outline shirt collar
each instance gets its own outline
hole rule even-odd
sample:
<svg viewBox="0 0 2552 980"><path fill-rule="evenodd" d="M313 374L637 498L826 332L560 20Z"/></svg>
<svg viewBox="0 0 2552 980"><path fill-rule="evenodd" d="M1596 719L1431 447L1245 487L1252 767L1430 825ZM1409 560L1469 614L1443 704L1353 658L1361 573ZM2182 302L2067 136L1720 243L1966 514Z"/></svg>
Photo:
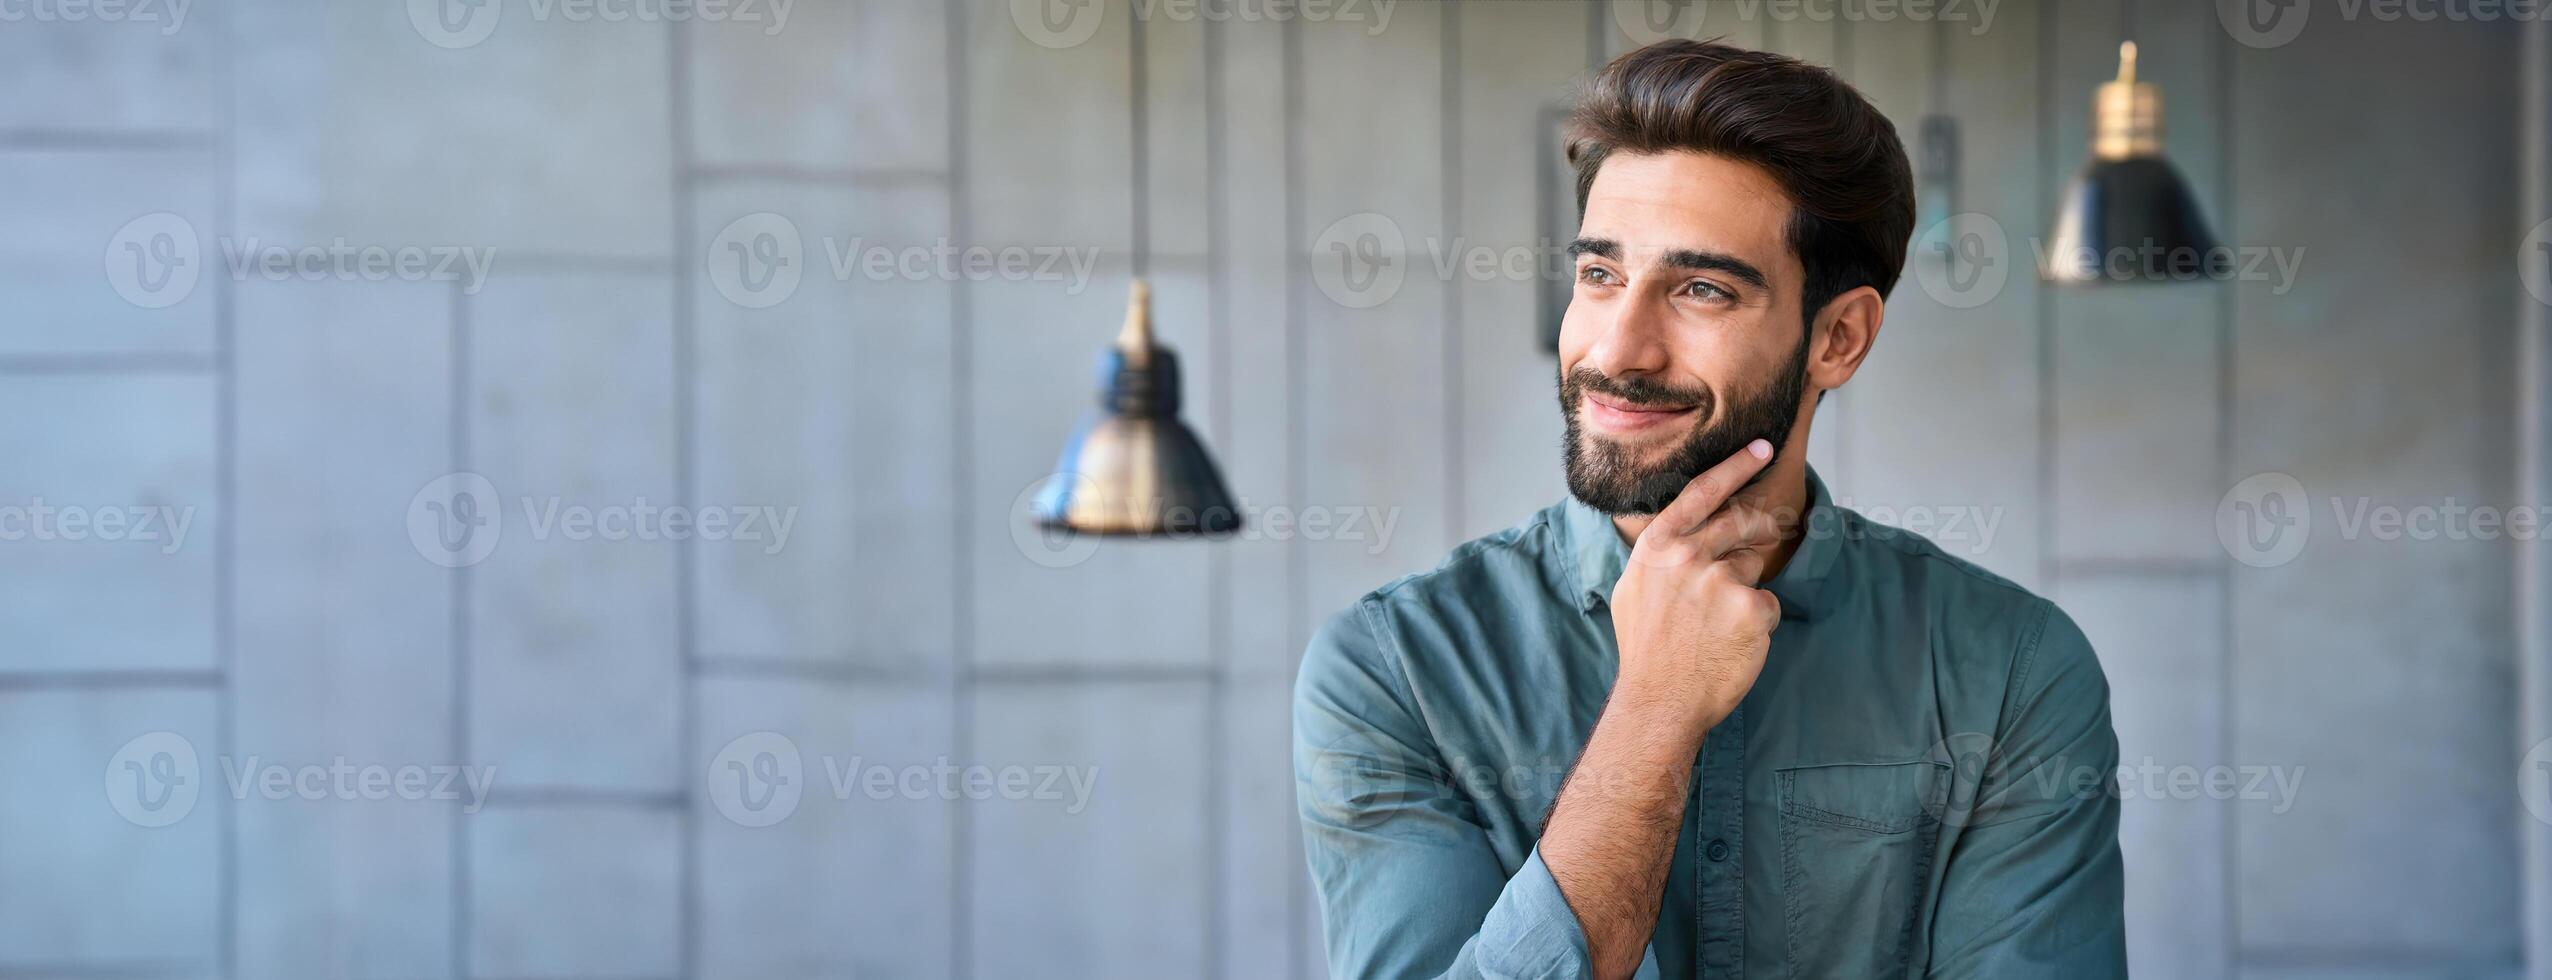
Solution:
<svg viewBox="0 0 2552 980"><path fill-rule="evenodd" d="M1801 540L1787 565L1766 587L1781 600L1784 618L1813 619L1825 613L1830 596L1828 586L1841 550L1846 513L1833 505L1827 489L1813 467L1805 469L1809 502ZM1625 568L1629 548L1608 516L1571 496L1563 501L1557 544L1572 567L1580 611L1590 612L1606 600Z"/></svg>

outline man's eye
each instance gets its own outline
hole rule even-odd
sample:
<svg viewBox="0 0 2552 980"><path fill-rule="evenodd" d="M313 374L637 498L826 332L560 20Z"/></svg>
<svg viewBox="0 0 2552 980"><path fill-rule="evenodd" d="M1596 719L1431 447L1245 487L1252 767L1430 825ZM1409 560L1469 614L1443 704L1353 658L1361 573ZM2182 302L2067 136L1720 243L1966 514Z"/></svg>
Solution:
<svg viewBox="0 0 2552 980"><path fill-rule="evenodd" d="M1734 298L1732 294L1706 281L1700 280L1695 280L1687 286L1686 292L1696 298L1707 300L1726 300Z"/></svg>
<svg viewBox="0 0 2552 980"><path fill-rule="evenodd" d="M1581 270L1579 274L1580 280L1589 284L1602 285L1608 285L1614 282L1613 278L1609 270L1599 266L1588 266Z"/></svg>

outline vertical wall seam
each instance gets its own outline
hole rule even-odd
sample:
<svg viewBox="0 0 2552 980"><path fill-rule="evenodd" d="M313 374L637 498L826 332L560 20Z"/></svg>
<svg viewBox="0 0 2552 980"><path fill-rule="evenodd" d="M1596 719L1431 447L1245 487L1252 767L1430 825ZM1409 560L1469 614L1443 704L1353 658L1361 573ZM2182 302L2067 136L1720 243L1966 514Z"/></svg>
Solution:
<svg viewBox="0 0 2552 980"><path fill-rule="evenodd" d="M972 659L973 542L969 508L962 503L972 498L973 425L971 356L972 290L952 285L951 290L951 492L962 504L953 509L951 533L951 644L950 699L952 753L959 759L972 758L973 692L968 677ZM968 29L964 3L945 4L948 84L948 224L951 241L971 241L968 199L970 188L969 141ZM950 803L950 976L971 977L972 892L971 809L961 798Z"/></svg>
<svg viewBox="0 0 2552 980"><path fill-rule="evenodd" d="M237 751L237 505L238 410L237 405L237 283L227 276L215 276L215 550L214 655L221 686L216 700L215 735L218 756L230 759ZM236 236L237 124L237 7L226 7L217 16L221 42L218 56L219 149L216 154L215 223L221 236ZM217 969L224 978L238 977L239 871L239 806L243 801L234 799L218 807L218 868Z"/></svg>
<svg viewBox="0 0 2552 980"><path fill-rule="evenodd" d="M1286 417L1285 477L1287 506L1301 507L1306 491L1304 374L1307 357L1305 287L1311 277L1304 234L1302 118L1303 112L1301 30L1298 18L1287 18L1280 24L1284 146L1286 299L1285 305ZM1308 604L1308 556L1298 535L1285 540L1287 607L1285 633L1289 658L1299 655L1304 643ZM1288 942L1295 974L1302 974L1310 963L1304 941L1306 929L1307 871L1301 864L1288 879Z"/></svg>
<svg viewBox="0 0 2552 980"><path fill-rule="evenodd" d="M466 564L451 568L447 642L452 686L450 742L455 760L466 764L471 758L469 697L470 687L469 605L471 570ZM447 291L450 338L447 435L450 473L466 472L469 464L470 319L462 284L455 281ZM451 917L452 975L465 980L471 975L470 944L471 875L468 820L454 808L450 839L452 870Z"/></svg>
<svg viewBox="0 0 2552 980"><path fill-rule="evenodd" d="M2056 595L2059 583L2056 540L2058 529L2058 342L2056 290L2042 283L2034 292L2036 319L2038 401L2036 479L2038 522L2038 588L2043 594ZM2056 147L2054 137L2057 122L2054 71L2060 4L2043 10L2038 30L2035 86L2038 92L2038 161L2035 198L2043 204L2051 200L2055 192Z"/></svg>
<svg viewBox="0 0 2552 980"><path fill-rule="evenodd" d="M1207 634L1210 642L1205 738L1207 769L1205 812L1207 851L1207 977L1226 976L1228 867L1234 858L1223 782L1238 769L1223 765L1227 747L1222 721L1230 699L1229 678L1234 645L1230 590L1233 542L1214 542L1208 552ZM1206 127L1207 330L1206 375L1210 379L1206 424L1212 443L1229 451L1230 388L1235 381L1230 372L1228 213L1224 172L1227 155L1223 75L1223 21L1210 17L1203 22L1202 65Z"/></svg>
<svg viewBox="0 0 2552 980"><path fill-rule="evenodd" d="M1584 6L1587 18L1586 45L1587 66L1590 73L1599 70L1606 62L1607 43L1606 24L1607 4L1602 2L1586 2Z"/></svg>
<svg viewBox="0 0 2552 980"><path fill-rule="evenodd" d="M1851 396L1848 388L1835 391L1834 459L1838 472L1834 478L1846 481L1843 485L1848 488L1855 468L1852 457L1854 406L1858 399ZM1833 68L1849 82L1854 73L1853 19L1841 18L1832 24Z"/></svg>
<svg viewBox="0 0 2552 980"><path fill-rule="evenodd" d="M2518 500L2539 502L2552 493L2547 485L2546 422L2552 419L2546 388L2552 385L2552 351L2547 351L2545 304L2518 290L2518 345L2516 445ZM2552 659L2552 637L2547 637L2545 559L2527 547L2515 549L2516 677L2519 685L2516 748L2523 759L2533 741L2551 734L2541 719L2552 718L2552 677L2546 677L2547 659ZM2547 150L2552 150L2552 134L2547 134L2547 97L2552 95L2552 76L2547 76L2547 57L2552 57L2552 30L2539 18L2525 26L2520 55L2519 132L2519 223L2527 228L2544 219ZM2527 976L2540 980L2552 977L2552 846L2552 829L2521 819L2518 851L2521 860L2520 955Z"/></svg>
<svg viewBox="0 0 2552 980"><path fill-rule="evenodd" d="M2215 87L2218 188L2223 242L2237 242L2234 181L2238 129L2234 126L2235 46L2220 32L2206 32L2215 57L2217 78ZM2235 464L2238 298L2237 284L2219 284L2218 288L2217 485L2229 488ZM2219 596L2218 763L2229 765L2238 749L2237 647L2235 569L2229 551L2217 559ZM2237 973L2242 942L2238 878L2238 824L2229 808L2221 817L2219 877L2224 911L2224 965L2227 976Z"/></svg>
<svg viewBox="0 0 2552 980"><path fill-rule="evenodd" d="M1151 183L1148 50L1147 33L1141 9L1128 11L1128 92L1130 141L1130 230L1131 274L1139 279L1149 273L1151 218L1149 195Z"/></svg>
<svg viewBox="0 0 2552 980"><path fill-rule="evenodd" d="M1465 540L1467 500L1464 476L1463 300L1461 275L1443 277L1442 362L1446 435L1444 467L1445 546L1449 548ZM1440 70L1441 86L1440 124L1443 215L1437 232L1447 241L1460 240L1464 170L1462 163L1460 98L1462 80L1461 5L1448 3L1441 8Z"/></svg>
<svg viewBox="0 0 2552 980"><path fill-rule="evenodd" d="M673 171L672 356L675 494L682 507L697 507L696 426L696 329L694 276L687 271L683 256L690 253L696 229L697 180L695 138L691 128L688 23L668 24L667 51L668 62L669 164ZM689 759L698 733L697 541L687 535L676 547L675 605L678 682L676 775L680 786L690 787ZM700 961L699 826L695 805L685 804L678 819L681 836L678 858L678 970L682 977L697 976Z"/></svg>

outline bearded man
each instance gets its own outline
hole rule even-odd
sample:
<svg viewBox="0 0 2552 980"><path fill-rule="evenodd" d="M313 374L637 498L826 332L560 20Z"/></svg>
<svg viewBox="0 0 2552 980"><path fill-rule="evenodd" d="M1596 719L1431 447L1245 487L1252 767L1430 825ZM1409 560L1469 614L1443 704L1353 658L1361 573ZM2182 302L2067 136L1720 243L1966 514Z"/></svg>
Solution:
<svg viewBox="0 0 2552 980"><path fill-rule="evenodd" d="M2115 743L2104 676L2082 632L2049 602L1911 536L1837 507L1803 459L1816 399L1850 381L1877 339L1915 220L1909 163L1890 121L1829 71L1773 54L1673 40L1628 53L1598 74L1572 115L1569 142L1581 220L1557 374L1570 498L1365 596L1318 631L1299 670L1294 709L1298 801L1333 974L1342 977L2122 976L2125 972Z"/></svg>

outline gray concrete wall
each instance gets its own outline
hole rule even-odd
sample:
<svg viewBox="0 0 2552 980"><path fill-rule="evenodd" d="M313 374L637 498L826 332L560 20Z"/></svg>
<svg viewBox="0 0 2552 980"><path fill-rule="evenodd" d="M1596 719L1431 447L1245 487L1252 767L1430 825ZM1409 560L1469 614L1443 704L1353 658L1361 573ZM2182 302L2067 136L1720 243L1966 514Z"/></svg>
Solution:
<svg viewBox="0 0 2552 980"><path fill-rule="evenodd" d="M2476 976L2519 972L2522 869L2543 880L2541 830L2511 775L2542 728L2517 695L2520 546L2342 525L2358 509L2541 505L2541 423L2520 427L2520 275L2540 194L2520 175L2519 24L2399 20L2319 6L2262 24L2197 4L2140 4L2145 76L2166 88L2170 150L2226 239L2294 269L2233 282L2099 291L2041 286L2032 254L2086 142L2091 86L2111 75L2124 12L2115 0L1953 6L1938 20L1773 5L1401 0L1288 17L1199 17L1174 6L804 1L667 20L508 0L475 7L205 0L89 18L0 21L0 503L189 516L186 535L20 535L0 550L0 974L60 976L1310 976L1321 970L1290 803L1285 696L1308 629L1357 594L1558 497L1557 425L1531 277L1440 268L1440 256L1532 257L1550 146L1537 121L1593 63L1658 33L1723 35L1833 64L1901 122L1953 118L1964 150L1943 205L1982 252L1916 255L1868 369L1821 410L1812 458L1853 506L1932 524L1944 547L2060 599L2101 648L2127 764L2155 767L2125 816L2134 963L2149 976ZM1091 396L1089 367L1138 271L1156 283L1160 331L1185 359L1189 413L1257 523L1243 539L1208 545L1061 545L1027 530L1023 504ZM1097 772L1082 800L833 788L833 770L940 764ZM325 247L493 252L487 278L237 271L242 246ZM261 791L253 773L349 766L494 768L486 800ZM786 540L580 534L541 522L549 504L633 515L650 506L793 515ZM2313 522L2291 554L2236 535L2266 472L2291 476ZM947 245L1059 259L1054 276L865 268ZM2293 797L2173 791L2180 771L2284 776ZM502 516L457 540L452 515L455 472L483 475ZM754 806L793 756L797 801Z"/></svg>

